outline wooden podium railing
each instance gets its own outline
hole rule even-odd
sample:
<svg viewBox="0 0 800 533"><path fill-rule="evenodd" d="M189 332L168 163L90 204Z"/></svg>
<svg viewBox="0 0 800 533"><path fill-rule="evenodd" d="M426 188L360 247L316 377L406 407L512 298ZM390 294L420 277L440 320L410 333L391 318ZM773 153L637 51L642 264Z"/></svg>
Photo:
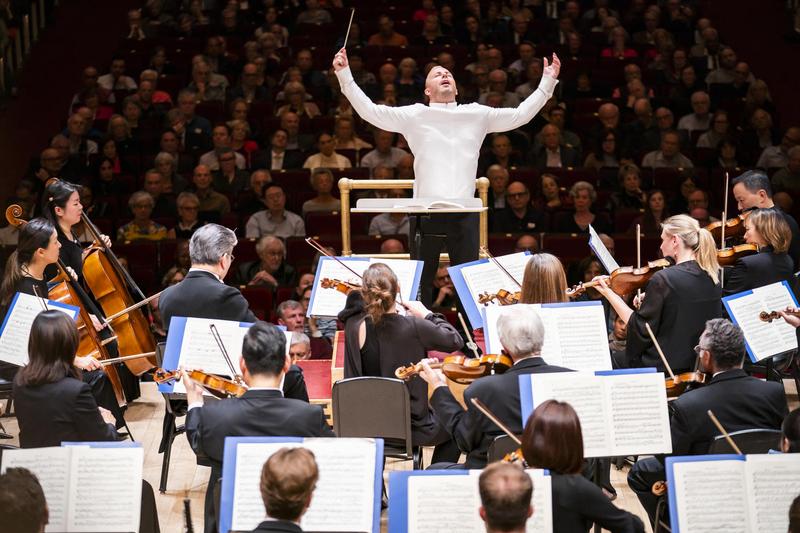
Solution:
<svg viewBox="0 0 800 533"><path fill-rule="evenodd" d="M340 204L342 235L342 256L361 255L368 255L372 257L409 259L410 254L354 254L351 248L350 195L352 190L404 189L413 189L414 180L356 180L348 178L341 178L338 182L340 194ZM488 246L488 211L484 211L479 214L479 244L482 249ZM476 189L484 207L488 207L488 198L489 180L485 177L476 178ZM441 254L441 260L446 261L450 259L447 254Z"/></svg>

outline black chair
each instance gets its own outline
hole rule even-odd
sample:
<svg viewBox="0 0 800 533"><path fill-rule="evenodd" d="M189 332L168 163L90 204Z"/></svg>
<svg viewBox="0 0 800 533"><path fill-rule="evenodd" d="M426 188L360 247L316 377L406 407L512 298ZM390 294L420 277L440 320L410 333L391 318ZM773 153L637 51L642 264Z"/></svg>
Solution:
<svg viewBox="0 0 800 533"><path fill-rule="evenodd" d="M159 488L159 492L163 494L166 490L171 454L171 450L175 437L185 432L185 425L177 425L176 421L178 416L184 416L186 412L178 412L172 403L185 405L185 401L172 399L170 394L164 393L165 405L165 411L161 443L158 451L163 454ZM162 367L165 345L163 342L156 345L156 358L158 366Z"/></svg>
<svg viewBox="0 0 800 533"><path fill-rule="evenodd" d="M730 433L729 435L744 454L762 454L767 453L771 450L778 450L780 447L781 431L768 429L748 429ZM732 449L727 439L721 435L716 437L709 447L708 454L733 454L738 453Z"/></svg>
<svg viewBox="0 0 800 533"><path fill-rule="evenodd" d="M491 442L487 451L487 462L490 463L502 460L506 455L515 451L520 447L516 442L507 435L499 435Z"/></svg>
<svg viewBox="0 0 800 533"><path fill-rule="evenodd" d="M384 457L412 460L414 469L422 469L421 447L412 445L410 402L408 390L404 382L398 379L381 377L358 377L337 381L332 388L332 405L335 434L339 437L384 438Z"/></svg>
<svg viewBox="0 0 800 533"><path fill-rule="evenodd" d="M0 404L0 418L9 417L14 417L13 408L13 386L11 381L0 378L0 401L6 400L5 408ZM10 439L14 437L7 433L1 421L0 423L0 439Z"/></svg>

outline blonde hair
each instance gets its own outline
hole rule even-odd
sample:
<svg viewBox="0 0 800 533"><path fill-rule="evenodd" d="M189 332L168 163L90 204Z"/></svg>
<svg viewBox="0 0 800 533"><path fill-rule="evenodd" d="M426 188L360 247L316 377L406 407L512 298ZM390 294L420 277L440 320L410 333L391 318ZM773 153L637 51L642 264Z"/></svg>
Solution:
<svg viewBox="0 0 800 533"><path fill-rule="evenodd" d="M783 215L774 209L755 209L749 212L746 222L747 226L751 225L764 239L773 249L775 253L787 253L791 239L791 230Z"/></svg>
<svg viewBox="0 0 800 533"><path fill-rule="evenodd" d="M717 259L715 241L709 231L700 227L697 220L685 214L671 216L662 223L662 229L668 234L679 238L685 246L693 251L698 264L711 278L715 284L719 282L718 274L719 266Z"/></svg>
<svg viewBox="0 0 800 533"><path fill-rule="evenodd" d="M522 283L520 303L529 304L557 303L569 301L566 294L567 284L565 272L561 261L554 255L547 253L538 253L531 256L526 265Z"/></svg>
<svg viewBox="0 0 800 533"><path fill-rule="evenodd" d="M394 307L395 303L395 296L398 292L398 283L397 278L393 271L384 263L375 263L368 268L363 274L362 281L362 294L364 301L367 315L372 319L373 323L377 325L388 311Z"/></svg>

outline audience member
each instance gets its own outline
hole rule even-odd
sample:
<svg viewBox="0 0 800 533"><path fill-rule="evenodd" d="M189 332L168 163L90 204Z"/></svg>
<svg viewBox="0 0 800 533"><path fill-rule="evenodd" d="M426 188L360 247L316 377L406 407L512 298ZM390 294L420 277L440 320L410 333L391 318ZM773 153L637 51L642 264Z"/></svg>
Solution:
<svg viewBox="0 0 800 533"><path fill-rule="evenodd" d="M208 166L202 164L195 167L193 176L194 192L200 203L199 210L201 217L206 216L210 216L218 218L230 212L230 203L227 197L214 190L212 186L212 176L211 171Z"/></svg>
<svg viewBox="0 0 800 533"><path fill-rule="evenodd" d="M277 185L270 185L263 190L264 203L267 209L256 212L248 219L245 230L247 238L255 239L265 235L273 235L282 239L305 236L305 225L303 219L295 213L285 210L286 197L282 188Z"/></svg>
<svg viewBox="0 0 800 533"><path fill-rule="evenodd" d="M322 132L318 137L317 147L320 151L308 157L303 164L303 168L313 169L322 167L327 168L350 168L352 165L348 158L334 151L335 144L334 139L330 134Z"/></svg>
<svg viewBox="0 0 800 533"><path fill-rule="evenodd" d="M668 131L661 134L660 149L646 154L642 160L642 167L653 168L693 168L693 162L680 152L680 135L675 131Z"/></svg>
<svg viewBox="0 0 800 533"><path fill-rule="evenodd" d="M536 231L547 231L547 223L544 214L533 207L530 200L530 192L527 186L521 182L515 181L508 185L506 192L506 208L497 212L494 217L492 231L503 233L516 233Z"/></svg>
<svg viewBox="0 0 800 533"><path fill-rule="evenodd" d="M259 238L256 244L255 250L259 259L244 263L238 267L238 277L240 285L263 286L274 289L281 287L292 286L296 281L297 274L295 269L285 261L286 253L285 245L281 239L270 234Z"/></svg>
<svg viewBox="0 0 800 533"><path fill-rule="evenodd" d="M305 215L312 212L337 212L340 208L340 204L339 199L333 197L332 192L334 184L334 180L332 172L326 168L318 167L313 170L310 178L311 188L317 193L316 196L304 202L302 206L302 214Z"/></svg>
<svg viewBox="0 0 800 533"><path fill-rule="evenodd" d="M117 233L117 240L123 241L146 240L162 240L167 238L167 228L153 221L151 217L155 204L152 196L146 191L137 191L129 197L128 206L134 217L132 221L120 227Z"/></svg>

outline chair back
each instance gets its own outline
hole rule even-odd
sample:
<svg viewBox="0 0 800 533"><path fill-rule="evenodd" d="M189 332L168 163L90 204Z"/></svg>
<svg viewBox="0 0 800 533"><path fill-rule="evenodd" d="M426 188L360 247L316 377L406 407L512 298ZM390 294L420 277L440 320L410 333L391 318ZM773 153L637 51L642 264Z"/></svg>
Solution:
<svg viewBox="0 0 800 533"><path fill-rule="evenodd" d="M487 451L487 463L490 463L500 461L508 454L518 449L519 445L507 435L503 434L498 436L491 442Z"/></svg>
<svg viewBox="0 0 800 533"><path fill-rule="evenodd" d="M409 392L404 382L398 379L381 377L357 377L337 381L332 388L332 405L335 434L340 437L357 437L380 438L401 443L408 458L412 456L411 420Z"/></svg>
<svg viewBox="0 0 800 533"><path fill-rule="evenodd" d="M730 433L729 435L744 454L761 454L766 453L770 450L778 450L780 446L781 431L768 429L748 429ZM736 453L731 447L727 440L721 435L716 437L709 448L708 454L732 454Z"/></svg>

